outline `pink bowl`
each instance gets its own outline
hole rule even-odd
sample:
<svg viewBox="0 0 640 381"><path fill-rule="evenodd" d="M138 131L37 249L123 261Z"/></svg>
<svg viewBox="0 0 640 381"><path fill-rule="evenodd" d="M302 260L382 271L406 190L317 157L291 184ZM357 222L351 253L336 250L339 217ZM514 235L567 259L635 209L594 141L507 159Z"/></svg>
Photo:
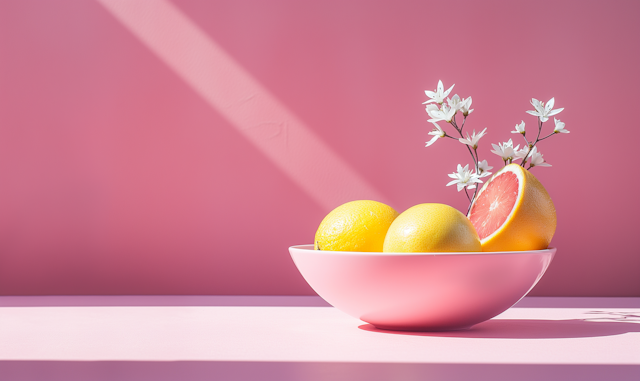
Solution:
<svg viewBox="0 0 640 381"><path fill-rule="evenodd" d="M326 301L340 310L380 329L414 331L432 331L465 329L496 316L515 304L533 288L546 271L556 252L555 248L533 251L458 253L400 253L317 251L313 249L313 245L290 246L289 251L299 271L311 287Z"/></svg>

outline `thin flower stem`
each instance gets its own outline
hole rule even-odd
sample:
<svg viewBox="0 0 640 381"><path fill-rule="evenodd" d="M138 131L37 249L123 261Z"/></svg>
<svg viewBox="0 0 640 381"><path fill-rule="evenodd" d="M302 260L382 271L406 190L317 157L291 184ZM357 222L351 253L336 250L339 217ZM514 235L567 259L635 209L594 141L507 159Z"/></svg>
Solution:
<svg viewBox="0 0 640 381"><path fill-rule="evenodd" d="M474 164L476 169L476 173L478 168L478 163L476 158L471 150L471 146L470 148L468 145L466 145L471 155L473 160L474 160Z"/></svg>
<svg viewBox="0 0 640 381"><path fill-rule="evenodd" d="M541 141L546 139L554 135L556 135L555 131L554 133L553 131L552 133L544 137L539 139L538 141Z"/></svg>
<svg viewBox="0 0 640 381"><path fill-rule="evenodd" d="M478 166L477 151L475 157L474 154L469 146L465 144L468 150L471 155L474 162L474 165L476 169L476 173L478 170ZM458 128L455 119L455 115L452 119L451 123L453 126L463 139L464 139L464 135L462 133L461 128ZM464 120L463 121L463 125L466 120L466 116Z"/></svg>
<svg viewBox="0 0 640 381"><path fill-rule="evenodd" d="M470 212L471 207L476 198L478 191L480 187L479 183L477 186L476 184L475 192L474 190L473 196L470 201L470 202L466 215L468 216Z"/></svg>
<svg viewBox="0 0 640 381"><path fill-rule="evenodd" d="M528 140L525 135L526 133L526 131L524 135L523 133L522 135L525 141L526 145L527 146L531 145L530 144ZM525 163L526 159L527 158L523 159L523 160L520 165L524 168Z"/></svg>
<svg viewBox="0 0 640 381"><path fill-rule="evenodd" d="M475 146L474 145L475 160L476 168L476 172L480 171L479 170L479 159L477 151L477 147Z"/></svg>
<svg viewBox="0 0 640 381"><path fill-rule="evenodd" d="M473 148L473 152L470 146L465 144L473 160L476 173L478 173L479 169L479 159L477 151L477 147ZM459 134L464 140L464 135L462 134L462 130L466 122L466 117L465 115L461 126L459 128L456 121L456 113L453 117L450 123ZM466 187L464 189L467 197L469 201L469 206L467 211L467 215L468 215L472 204L477 194L479 186L476 186L475 190L472 197L470 196ZM445 133L444 137L453 139L460 140Z"/></svg>
<svg viewBox="0 0 640 381"><path fill-rule="evenodd" d="M458 127L456 121L456 115L454 115L451 121L452 126L459 132L462 137L461 129L459 128Z"/></svg>
<svg viewBox="0 0 640 381"><path fill-rule="evenodd" d="M543 123L539 117L538 120L538 133L536 139L536 143L538 142L542 128L542 125Z"/></svg>
<svg viewBox="0 0 640 381"><path fill-rule="evenodd" d="M538 133L535 141L533 144L529 143L528 144L529 150L526 155L522 160L521 166L524 168L526 163L527 158L528 158L531 151L541 139L542 141L552 135L550 135L540 139L540 135L542 127L543 121L542 123L539 117L538 119Z"/></svg>
<svg viewBox="0 0 640 381"><path fill-rule="evenodd" d="M471 146L465 144L473 160L476 173L480 172L479 171L479 159L477 151L477 147L474 147L472 152ZM455 119L456 115L453 116L451 123L453 126L464 140L464 135L462 134L462 130L466 121L466 115L463 119L462 126L458 129L457 123ZM478 186L476 186L475 190L472 197L470 197L467 191L467 188L465 188L465 193L469 201L469 205L467 215L469 214L471 206L477 194L478 190Z"/></svg>

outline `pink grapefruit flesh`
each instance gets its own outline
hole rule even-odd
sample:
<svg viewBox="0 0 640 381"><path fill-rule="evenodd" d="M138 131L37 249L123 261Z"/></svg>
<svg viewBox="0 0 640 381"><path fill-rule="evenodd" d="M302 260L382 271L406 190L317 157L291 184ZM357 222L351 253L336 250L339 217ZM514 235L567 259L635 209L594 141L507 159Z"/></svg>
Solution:
<svg viewBox="0 0 640 381"><path fill-rule="evenodd" d="M513 209L518 197L519 179L513 172L503 172L491 180L483 191L478 197L471 209L469 217L481 240L489 236L504 224Z"/></svg>

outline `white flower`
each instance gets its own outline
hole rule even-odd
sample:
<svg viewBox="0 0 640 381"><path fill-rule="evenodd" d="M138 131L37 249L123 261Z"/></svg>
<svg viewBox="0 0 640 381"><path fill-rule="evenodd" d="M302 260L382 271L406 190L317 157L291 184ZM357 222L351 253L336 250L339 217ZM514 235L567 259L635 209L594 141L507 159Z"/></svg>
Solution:
<svg viewBox="0 0 640 381"><path fill-rule="evenodd" d="M472 103L472 99L473 98L469 97L461 101L462 105L460 107L460 111L462 112L465 117L473 111L473 109L470 110L470 108Z"/></svg>
<svg viewBox="0 0 640 381"><path fill-rule="evenodd" d="M457 166L457 173L448 174L449 177L455 179L446 185L449 186L457 183L457 190L460 191L466 187L469 189L473 189L476 187L476 183L482 183L482 181L477 174L471 172L468 168L468 164L463 168L459 163Z"/></svg>
<svg viewBox="0 0 640 381"><path fill-rule="evenodd" d="M528 156L529 152L529 146L525 145L522 149L515 152L516 159L521 159L523 160Z"/></svg>
<svg viewBox="0 0 640 381"><path fill-rule="evenodd" d="M555 118L554 119L555 124L554 133L567 133L571 132L567 130L563 127L565 127L565 123L560 121Z"/></svg>
<svg viewBox="0 0 640 381"><path fill-rule="evenodd" d="M515 131L510 131L513 133L519 133L524 135L525 133L525 123L523 120L520 124L516 124L515 129Z"/></svg>
<svg viewBox="0 0 640 381"><path fill-rule="evenodd" d="M452 119L457 112L455 108L451 108L445 104L442 104L441 109L435 105L431 104L426 106L426 110L429 115L432 119L428 120L430 122L437 122L443 120L450 123Z"/></svg>
<svg viewBox="0 0 640 381"><path fill-rule="evenodd" d="M434 114L432 113L439 111L439 107L437 105L433 104L430 104L425 107L425 110L427 113L431 118L435 118Z"/></svg>
<svg viewBox="0 0 640 381"><path fill-rule="evenodd" d="M433 135L433 137L430 141L426 142L426 146L424 147L428 147L434 143L437 139L445 137L445 133L437 124L432 122L432 123L435 127L435 128L427 134L432 135Z"/></svg>
<svg viewBox="0 0 640 381"><path fill-rule="evenodd" d="M487 128L486 127L483 131L476 135L475 131L474 129L473 133L471 137L467 132L467 137L466 139L460 138L459 141L464 144L471 146L474 150L477 149L477 145L479 141L486 133Z"/></svg>
<svg viewBox="0 0 640 381"><path fill-rule="evenodd" d="M426 104L434 102L440 104L442 104L448 95L455 85L451 86L448 90L444 91L444 89L441 79L438 83L437 88L435 91L425 91L425 94L431 99L427 101L422 104Z"/></svg>
<svg viewBox="0 0 640 381"><path fill-rule="evenodd" d="M463 102L457 94L455 94L451 99L447 98L447 102L449 106L457 111L460 110L463 105Z"/></svg>
<svg viewBox="0 0 640 381"><path fill-rule="evenodd" d="M538 101L537 99L533 98L530 103L535 107L535 111L525 111L528 113L535 116L539 117L541 122L546 122L549 117L557 114L564 110L563 108L552 110L555 101L553 97L548 101L546 105L542 102Z"/></svg>
<svg viewBox="0 0 640 381"><path fill-rule="evenodd" d="M537 147L533 147L533 148L530 153L530 165L531 167L538 166L545 166L550 167L551 165L545 162L543 158L541 153L537 152Z"/></svg>
<svg viewBox="0 0 640 381"><path fill-rule="evenodd" d="M431 119L428 120L429 122L434 123L443 120L441 117L442 113L437 105L433 104L428 104L425 109L425 110L430 117Z"/></svg>
<svg viewBox="0 0 640 381"><path fill-rule="evenodd" d="M480 162L479 161L478 166L480 175L479 177L481 178L489 176L493 173L487 171L493 168L493 167L488 165L488 164L487 160L484 160Z"/></svg>
<svg viewBox="0 0 640 381"><path fill-rule="evenodd" d="M498 145L492 144L493 148L495 148L491 152L496 154L501 157L504 161L513 160L515 156L515 150L518 150L519 146L513 147L513 143L510 138L509 141L504 143L499 143Z"/></svg>

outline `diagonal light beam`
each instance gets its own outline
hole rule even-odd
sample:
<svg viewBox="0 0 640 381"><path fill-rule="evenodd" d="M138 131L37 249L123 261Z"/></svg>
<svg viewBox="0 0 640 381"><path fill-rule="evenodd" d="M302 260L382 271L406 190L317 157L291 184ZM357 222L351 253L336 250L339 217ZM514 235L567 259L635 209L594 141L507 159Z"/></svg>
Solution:
<svg viewBox="0 0 640 381"><path fill-rule="evenodd" d="M357 199L369 199L388 203L380 193L334 152L306 125L255 79L172 3L166 0L98 0L104 7L207 102L229 121L238 131L323 208L330 210L345 202Z"/></svg>

